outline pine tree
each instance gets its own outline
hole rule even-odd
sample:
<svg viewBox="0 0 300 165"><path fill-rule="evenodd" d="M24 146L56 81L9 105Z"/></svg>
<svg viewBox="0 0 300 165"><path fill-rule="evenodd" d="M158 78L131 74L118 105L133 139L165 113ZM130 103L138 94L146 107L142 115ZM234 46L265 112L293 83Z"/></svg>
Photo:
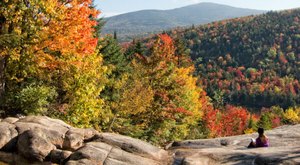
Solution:
<svg viewBox="0 0 300 165"><path fill-rule="evenodd" d="M107 36L101 40L99 48L99 52L103 57L104 62L103 64L108 67L109 72L108 77L108 81L103 91L102 91L100 96L104 99L105 99L106 105L105 107L106 111L110 111L112 115L110 118L109 125L107 125L105 129L111 130L115 123L115 121L119 113L120 107L120 99L121 99L123 94L124 94L125 87L128 77L130 70L130 68L128 64L129 62L125 57L117 41L111 36Z"/></svg>
<svg viewBox="0 0 300 165"><path fill-rule="evenodd" d="M174 45L176 49L175 51L175 55L177 58L177 66L180 67L188 67L193 65L193 64L190 58L189 54L190 52L188 51L186 46L185 43L182 38L177 37L174 41Z"/></svg>

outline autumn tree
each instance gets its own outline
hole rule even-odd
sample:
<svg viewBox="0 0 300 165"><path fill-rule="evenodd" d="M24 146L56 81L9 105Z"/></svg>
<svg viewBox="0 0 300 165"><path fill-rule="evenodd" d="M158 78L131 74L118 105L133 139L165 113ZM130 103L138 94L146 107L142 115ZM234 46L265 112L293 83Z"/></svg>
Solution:
<svg viewBox="0 0 300 165"><path fill-rule="evenodd" d="M248 112L245 108L232 106L231 105L227 105L223 110L213 109L213 107L206 108L204 112L203 120L206 128L209 130L208 137L220 137L238 135L243 134L246 129L247 129L250 116Z"/></svg>
<svg viewBox="0 0 300 165"><path fill-rule="evenodd" d="M35 51L35 47L39 42L39 34L43 25L47 24L49 20L42 15L52 16L54 13L49 10L46 11L44 5L49 5L48 9L52 8L49 2L43 2L21 1L15 0L13 1L1 1L1 6L0 4L1 11L0 15L1 19L0 32L0 47L1 51L0 58L0 67L1 65L0 74L0 95L1 105L4 110L6 106L7 107L12 108L12 104L8 105L11 100L13 100L13 93L20 91L24 83L25 79L30 80L35 79L33 75L37 71L37 67L35 64L33 59ZM40 13L41 10L43 14Z"/></svg>
<svg viewBox="0 0 300 165"><path fill-rule="evenodd" d="M103 89L105 78L106 67L102 67L102 58L96 53L97 40L94 36L94 27L97 23L95 19L100 12L91 7L91 0L69 1L48 0L42 1L27 0L23 1L17 0L11 1L1 1L1 35L0 39L1 45L1 65L3 69L1 73L1 96L6 109L19 108L18 104L14 102L14 93L18 93L24 88L30 85L32 89L42 86L49 87L55 90L58 96L48 109L54 109L53 113L65 119L69 122L81 126L86 126L97 125L97 121L101 120L105 113L101 109L103 102L99 97L99 93ZM37 100L40 96L34 96Z"/></svg>
<svg viewBox="0 0 300 165"><path fill-rule="evenodd" d="M127 98L131 98L126 105L143 105L143 106L132 109L130 113L131 124L139 126L138 132L129 132L137 137L151 141L159 144L163 144L169 141L182 139L188 136L192 127L197 125L197 121L201 120L202 112L202 104L200 98L200 93L202 93L202 89L196 86L196 78L192 77L193 67L188 67L178 66L178 59L175 52L175 48L173 40L168 35L165 34L159 35L158 39L151 43L150 44L150 49L144 54L136 53L133 62L134 75L142 81L134 81L131 91L137 94L136 97L128 92ZM144 103L143 97L138 97L143 93L148 93Z"/></svg>

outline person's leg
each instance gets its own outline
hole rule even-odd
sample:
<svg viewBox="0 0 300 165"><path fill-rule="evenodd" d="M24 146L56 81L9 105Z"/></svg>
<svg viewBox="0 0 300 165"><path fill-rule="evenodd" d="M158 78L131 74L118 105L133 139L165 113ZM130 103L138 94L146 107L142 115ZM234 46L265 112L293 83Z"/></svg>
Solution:
<svg viewBox="0 0 300 165"><path fill-rule="evenodd" d="M254 148L255 146L255 139L252 138L250 144L249 143L248 148Z"/></svg>

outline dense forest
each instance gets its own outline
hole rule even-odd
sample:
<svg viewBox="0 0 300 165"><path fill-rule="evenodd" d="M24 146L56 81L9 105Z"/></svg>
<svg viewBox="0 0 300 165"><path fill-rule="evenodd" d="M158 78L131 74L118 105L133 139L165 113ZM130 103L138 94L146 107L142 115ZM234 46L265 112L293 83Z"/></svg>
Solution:
<svg viewBox="0 0 300 165"><path fill-rule="evenodd" d="M280 12L270 12L266 14L216 22L195 28L171 31L171 36L179 37L183 39L190 51L191 57L195 64L200 83L204 86L209 96L214 99L218 106L227 103L244 106L250 108L259 109L276 105L286 108L300 103L300 86L299 82L300 76L299 72L300 52L300 10L291 10Z"/></svg>
<svg viewBox="0 0 300 165"><path fill-rule="evenodd" d="M169 35L177 42L176 51L189 55L196 69L194 74L198 79L197 84L203 88L207 93L213 105L205 108L205 114L202 121L210 124L206 125L210 130L211 136L217 136L232 135L234 130L240 130L236 128L226 133L226 130L233 126L228 123L234 123L234 121L225 121L230 120L230 116L239 116L240 119L247 118L246 112L251 115L248 125L249 129L243 130L252 132L251 125L255 123L268 129L273 128L287 122L298 123L300 111L297 107L300 102L299 66L300 58L300 9L277 12L270 12L257 16L251 16L225 20L195 27L185 28L178 28L163 33ZM154 37L150 37L142 40L134 40L131 44L139 53L148 46L142 44L152 41ZM239 108L235 114L230 110ZM176 59L181 62L181 55ZM125 43L125 48L129 43ZM235 123L244 123L235 121Z"/></svg>
<svg viewBox="0 0 300 165"><path fill-rule="evenodd" d="M146 42L136 41L119 46L115 36L100 37L103 20L98 18L100 11L96 10L91 0L48 0L44 1L28 0L0 1L0 117L22 115L45 115L62 119L73 126L84 127L92 127L100 131L114 132L142 139L160 145L176 140L215 137L251 133L259 126L269 129L284 124L299 123L300 109L296 107L298 94L297 63L299 50L297 44L299 40L297 10L278 13L270 13L257 17L251 17L225 21L180 31L173 31L169 34L159 34ZM247 108L265 107L260 114L252 113Z"/></svg>

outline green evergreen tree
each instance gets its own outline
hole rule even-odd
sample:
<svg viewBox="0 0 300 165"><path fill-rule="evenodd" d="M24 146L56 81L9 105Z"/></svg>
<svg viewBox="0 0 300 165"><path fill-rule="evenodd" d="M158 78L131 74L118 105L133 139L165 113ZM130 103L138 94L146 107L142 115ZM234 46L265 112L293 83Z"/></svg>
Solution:
<svg viewBox="0 0 300 165"><path fill-rule="evenodd" d="M102 56L104 61L103 62L104 66L107 66L109 71L108 80L107 84L103 91L102 91L100 96L105 99L106 103L106 107L107 111L111 111L113 116L111 116L109 124L105 129L110 130L118 114L118 109L120 100L124 91L125 86L128 76L127 76L130 71L130 68L128 64L129 62L125 57L117 41L111 36L106 36L100 43L101 47L99 48L99 52Z"/></svg>
<svg viewBox="0 0 300 165"><path fill-rule="evenodd" d="M103 60L104 65L109 66L112 70L112 77L117 77L119 76L123 73L127 71L128 71L129 67L128 65L129 61L127 60L126 59L119 44L118 43L112 36L106 36L99 44L102 46L99 48L99 52L103 57L104 62Z"/></svg>
<svg viewBox="0 0 300 165"><path fill-rule="evenodd" d="M188 48L187 50L186 42L181 38L177 37L174 41L174 45L176 49L175 51L175 55L177 58L177 63L178 67L185 67L192 66L193 64L190 58L190 52Z"/></svg>
<svg viewBox="0 0 300 165"><path fill-rule="evenodd" d="M272 122L270 117L268 113L263 113L265 114L262 114L258 123L258 127L259 127L263 128L267 130L272 129Z"/></svg>
<svg viewBox="0 0 300 165"><path fill-rule="evenodd" d="M141 41L137 41L134 39L131 46L128 48L126 50L124 54L127 59L130 60L134 59L136 54L140 54L139 55L145 54L146 50L143 46Z"/></svg>

